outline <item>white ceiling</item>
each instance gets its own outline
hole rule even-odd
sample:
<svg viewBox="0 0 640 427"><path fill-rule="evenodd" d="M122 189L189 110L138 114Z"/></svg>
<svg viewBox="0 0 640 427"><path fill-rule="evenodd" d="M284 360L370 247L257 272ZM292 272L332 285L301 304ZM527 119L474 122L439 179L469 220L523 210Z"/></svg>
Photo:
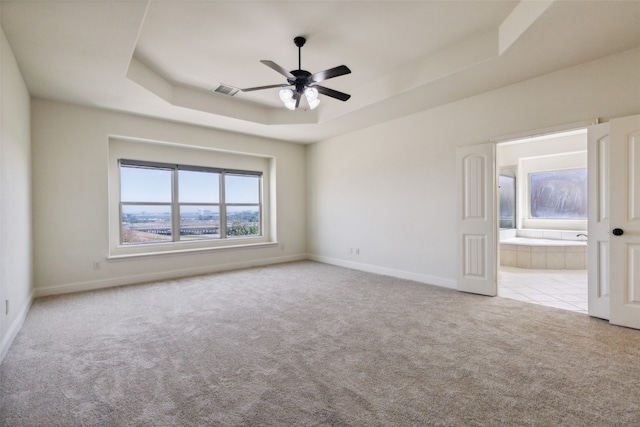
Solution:
<svg viewBox="0 0 640 427"><path fill-rule="evenodd" d="M535 2L501 1L163 1L150 0L82 1L0 1L1 24L32 96L110 109L227 130L304 143L317 141L588 61L640 46L640 1L539 1ZM353 95L346 103L321 95L321 105L315 110L285 110L278 98L278 89L241 93L232 97L210 92L221 83L239 88L284 83L284 77L259 62L267 58L290 70L298 69L298 51L292 38L301 34L308 39L302 50L302 68L313 73L345 63L353 73L326 81L321 84Z"/></svg>

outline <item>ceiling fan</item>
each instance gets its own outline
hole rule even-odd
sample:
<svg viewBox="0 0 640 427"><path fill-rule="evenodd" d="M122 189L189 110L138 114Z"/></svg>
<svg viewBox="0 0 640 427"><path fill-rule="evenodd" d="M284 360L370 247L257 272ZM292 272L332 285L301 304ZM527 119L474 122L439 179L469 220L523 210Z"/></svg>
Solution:
<svg viewBox="0 0 640 427"><path fill-rule="evenodd" d="M346 101L350 98L349 94L338 91L316 84L325 80L351 73L351 70L347 66L342 65L312 74L310 72L301 69L301 49L307 40L303 37L299 36L294 38L294 42L298 49L299 56L298 69L289 71L272 61L268 60L259 61L287 78L287 83L240 89L244 92L248 92L279 87L282 88L279 94L280 98L288 109L293 110L299 106L302 95L305 95L310 108L315 109L321 101L317 98L319 93L342 101ZM293 89L283 89L291 85Z"/></svg>

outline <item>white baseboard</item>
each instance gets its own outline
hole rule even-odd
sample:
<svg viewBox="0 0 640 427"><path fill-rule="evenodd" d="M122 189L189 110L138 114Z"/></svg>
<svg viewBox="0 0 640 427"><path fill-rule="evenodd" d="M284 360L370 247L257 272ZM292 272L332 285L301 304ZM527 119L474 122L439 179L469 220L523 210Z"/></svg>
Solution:
<svg viewBox="0 0 640 427"><path fill-rule="evenodd" d="M17 316L9 327L6 334L0 342L0 364L1 364L11 345L13 341L21 329L23 325L34 299L34 291L32 291L28 299L21 309Z"/></svg>
<svg viewBox="0 0 640 427"><path fill-rule="evenodd" d="M246 261L217 265L155 273L151 273L100 280L44 287L35 288L35 297L39 297L53 295L85 291L101 289L120 286L178 278L248 268L309 259L305 253L300 255L296 255Z"/></svg>
<svg viewBox="0 0 640 427"><path fill-rule="evenodd" d="M451 289L457 289L457 283L455 280L400 270L383 267L374 265L355 262L329 257L314 255L309 255L309 259L315 261L338 266L377 274L424 283Z"/></svg>

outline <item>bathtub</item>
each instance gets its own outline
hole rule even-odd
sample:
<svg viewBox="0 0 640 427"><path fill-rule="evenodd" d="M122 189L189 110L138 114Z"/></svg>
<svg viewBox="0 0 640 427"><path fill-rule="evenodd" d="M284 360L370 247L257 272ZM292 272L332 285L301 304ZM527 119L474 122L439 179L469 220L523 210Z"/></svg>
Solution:
<svg viewBox="0 0 640 427"><path fill-rule="evenodd" d="M541 239L536 238L518 237L507 239L499 241L501 244L514 245L539 246L583 246L587 247L587 241L567 240Z"/></svg>
<svg viewBox="0 0 640 427"><path fill-rule="evenodd" d="M587 269L588 254L586 241L572 240L541 239L524 237L512 237L500 241L500 265L514 267L530 269L541 269L576 270Z"/></svg>

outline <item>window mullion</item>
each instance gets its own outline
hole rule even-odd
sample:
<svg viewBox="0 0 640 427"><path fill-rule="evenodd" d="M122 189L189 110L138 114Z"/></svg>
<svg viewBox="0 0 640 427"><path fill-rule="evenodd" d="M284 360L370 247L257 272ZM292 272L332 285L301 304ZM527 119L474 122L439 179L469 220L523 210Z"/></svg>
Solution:
<svg viewBox="0 0 640 427"><path fill-rule="evenodd" d="M172 215L172 241L176 242L180 240L180 215L179 194L178 171L177 167L172 170L172 209L171 207Z"/></svg>
<svg viewBox="0 0 640 427"><path fill-rule="evenodd" d="M264 235L263 208L263 183L262 174L259 179L259 187L258 191L259 191L258 197L259 205L258 207L259 211L259 227L260 235Z"/></svg>
<svg viewBox="0 0 640 427"><path fill-rule="evenodd" d="M219 214L220 220L220 238L224 240L227 236L227 230L226 223L227 225L226 214L226 210L225 187L225 172L220 173L219 186L219 196L220 206L219 210L220 210Z"/></svg>

